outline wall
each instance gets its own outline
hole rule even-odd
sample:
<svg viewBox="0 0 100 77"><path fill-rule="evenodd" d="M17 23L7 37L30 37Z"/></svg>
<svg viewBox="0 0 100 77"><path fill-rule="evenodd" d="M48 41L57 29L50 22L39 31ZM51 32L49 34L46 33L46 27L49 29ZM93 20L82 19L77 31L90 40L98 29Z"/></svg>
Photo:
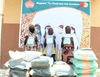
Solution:
<svg viewBox="0 0 100 77"><path fill-rule="evenodd" d="M91 27L100 27L100 9L99 11L100 7L100 0L94 0L96 1L91 0Z"/></svg>
<svg viewBox="0 0 100 77"><path fill-rule="evenodd" d="M11 50L24 50L18 47L19 31L20 16L21 4L21 0L5 0L5 4L4 15L4 23L2 29L2 58L1 56L2 60L2 67L3 65L9 58L8 51ZM100 45L100 33L99 35L100 31L100 22L99 24L100 20L100 10L97 9L100 9L100 0L96 1L91 1L91 47L95 53L99 60L98 62L100 67L100 55L99 57L100 53L99 47Z"/></svg>
<svg viewBox="0 0 100 77"><path fill-rule="evenodd" d="M18 45L19 34L19 30L20 24L19 26L20 21L20 17L21 7L21 0L5 0L4 16L4 21L3 19L4 23L3 21L2 32L2 48L1 46L2 51L1 56L2 54L1 61L1 66L0 67L3 67L3 65L6 61L10 59L9 54L8 56L8 51L11 50L15 50L13 51L18 50L22 51L24 49L19 48Z"/></svg>
<svg viewBox="0 0 100 77"><path fill-rule="evenodd" d="M18 47L18 41L19 35L18 37L19 33L19 24L3 24L3 25L2 29L3 27L2 32L2 58L1 56L2 60L2 68L3 66L3 65L6 61L10 59L9 54L8 56L9 52L8 54L9 50L15 51L18 50L22 51L23 49Z"/></svg>
<svg viewBox="0 0 100 77"><path fill-rule="evenodd" d="M100 27L91 27L91 47L95 53L98 59L98 61L97 61L99 65L100 68Z"/></svg>
<svg viewBox="0 0 100 77"><path fill-rule="evenodd" d="M10 23L19 24L20 23L20 19L21 7L21 0L5 0L5 4L4 13L4 23Z"/></svg>
<svg viewBox="0 0 100 77"><path fill-rule="evenodd" d="M100 0L96 0L94 1L92 0L91 3L91 47L95 53L98 59L99 66L100 68L100 33L99 35L100 31L100 9L99 11L100 7Z"/></svg>

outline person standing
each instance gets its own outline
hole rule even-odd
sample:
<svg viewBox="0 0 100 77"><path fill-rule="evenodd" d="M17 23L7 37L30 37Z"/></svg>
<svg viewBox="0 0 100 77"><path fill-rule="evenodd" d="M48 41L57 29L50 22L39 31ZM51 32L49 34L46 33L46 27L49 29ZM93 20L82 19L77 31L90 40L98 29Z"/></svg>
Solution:
<svg viewBox="0 0 100 77"><path fill-rule="evenodd" d="M35 30L37 35L38 35L40 43L39 41L39 48L38 46L39 49L37 50L42 52L43 48L43 37L41 31L41 26L39 24L35 24Z"/></svg>
<svg viewBox="0 0 100 77"><path fill-rule="evenodd" d="M71 27L71 35L73 36L74 44L74 51L75 51L80 47L79 44L79 39L76 34L76 29L73 27Z"/></svg>
<svg viewBox="0 0 100 77"><path fill-rule="evenodd" d="M29 23L29 27L28 31L25 36L24 47L25 51L37 51L38 47L39 38L38 37L35 32L35 28L34 25L30 24Z"/></svg>
<svg viewBox="0 0 100 77"><path fill-rule="evenodd" d="M70 62L70 58L74 57L73 56L74 44L74 40L72 35L71 34L71 27L70 26L66 26L65 29L65 33L62 38L61 44L62 52L62 61L63 61L69 64L73 64Z"/></svg>
<svg viewBox="0 0 100 77"><path fill-rule="evenodd" d="M44 41L45 41L46 34L47 36L48 34L48 29L52 27L50 25L46 25L44 29L45 31L43 37L43 41ZM43 54L45 57L46 53L46 47L45 47L43 42Z"/></svg>
<svg viewBox="0 0 100 77"><path fill-rule="evenodd" d="M58 27L58 31L56 35L56 60L61 60L62 49L61 46L61 39L63 34L63 30L64 26L63 25L59 25Z"/></svg>
<svg viewBox="0 0 100 77"><path fill-rule="evenodd" d="M56 49L56 40L55 42L56 37L54 36L54 32L52 28L49 28L48 30L48 34L46 34L46 36L44 38L44 46L46 49L46 54L44 55L51 57L53 57L54 62L55 60L55 53L53 53L54 49L55 47Z"/></svg>

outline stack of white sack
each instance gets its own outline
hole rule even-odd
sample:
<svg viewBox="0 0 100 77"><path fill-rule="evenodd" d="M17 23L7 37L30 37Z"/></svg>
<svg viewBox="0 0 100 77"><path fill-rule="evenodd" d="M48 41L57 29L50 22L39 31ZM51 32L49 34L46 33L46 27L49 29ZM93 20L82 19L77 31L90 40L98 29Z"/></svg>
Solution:
<svg viewBox="0 0 100 77"><path fill-rule="evenodd" d="M53 58L45 56L40 56L40 57L35 59L31 61L31 68L32 68L30 72L30 75L34 77L36 76L37 77L50 77L55 74L54 73L54 72L52 68L51 67L53 64Z"/></svg>
<svg viewBox="0 0 100 77"><path fill-rule="evenodd" d="M13 52L15 51L9 51L9 55L11 59L6 62L5 65L7 67L10 69L9 73L9 77L28 77L29 73L28 75L27 73L31 66L31 62L30 64L31 60L33 60L35 58L37 58L41 56L43 54L40 52L35 51L31 51L33 53L30 53L30 51L25 51L23 52L17 51ZM29 59L28 60L28 61L25 60ZM30 54L32 55L29 55ZM26 76L26 74L27 74L27 75Z"/></svg>
<svg viewBox="0 0 100 77"><path fill-rule="evenodd" d="M73 63L72 67L77 74L77 77L95 77L94 72L95 74L97 67L98 69L98 65L96 61L98 60L91 48L82 48L84 49L80 49L74 52L73 55L74 53L74 59L73 57L70 61Z"/></svg>
<svg viewBox="0 0 100 77"><path fill-rule="evenodd" d="M60 61L56 61L53 66L54 67L52 67L57 77L61 76L62 77L62 76L67 77L76 77L77 74L75 72L70 66L70 64L69 66L66 62Z"/></svg>

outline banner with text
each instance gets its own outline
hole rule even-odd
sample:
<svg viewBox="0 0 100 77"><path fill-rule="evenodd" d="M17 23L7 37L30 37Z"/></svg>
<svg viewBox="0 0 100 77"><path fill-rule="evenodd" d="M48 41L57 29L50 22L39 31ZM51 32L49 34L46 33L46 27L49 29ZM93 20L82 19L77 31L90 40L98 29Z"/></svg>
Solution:
<svg viewBox="0 0 100 77"><path fill-rule="evenodd" d="M67 26L68 25L73 26L71 27L75 28L76 34L81 48L86 48L90 47L90 0L22 0L21 17L20 25L19 40L19 47L23 47L25 36L25 35L28 30L29 24L34 24L32 25L39 24L41 27L42 36L45 32L45 26L50 25L54 30L55 35L58 31L58 26L61 25Z"/></svg>

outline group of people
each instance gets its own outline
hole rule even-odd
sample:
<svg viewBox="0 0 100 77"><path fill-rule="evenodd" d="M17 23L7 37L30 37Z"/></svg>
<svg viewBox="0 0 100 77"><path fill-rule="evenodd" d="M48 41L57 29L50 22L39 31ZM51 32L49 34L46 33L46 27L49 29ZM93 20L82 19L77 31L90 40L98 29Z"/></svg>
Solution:
<svg viewBox="0 0 100 77"><path fill-rule="evenodd" d="M44 35L42 35L41 28L42 27L38 24L34 25L30 24L29 26L29 30L26 34L25 37L24 46L25 50L30 51L42 51L42 53L46 56L53 57L54 61L57 59L55 59L57 55L58 50L60 52L62 57L62 61L67 62L69 64L71 64L69 61L70 58L74 56L73 55L72 52L76 51L79 46L79 43L76 36L75 28L74 28L69 25L68 25L64 27L63 25L59 25L58 28L58 32L55 33L53 28L49 25L45 26L45 31Z"/></svg>

